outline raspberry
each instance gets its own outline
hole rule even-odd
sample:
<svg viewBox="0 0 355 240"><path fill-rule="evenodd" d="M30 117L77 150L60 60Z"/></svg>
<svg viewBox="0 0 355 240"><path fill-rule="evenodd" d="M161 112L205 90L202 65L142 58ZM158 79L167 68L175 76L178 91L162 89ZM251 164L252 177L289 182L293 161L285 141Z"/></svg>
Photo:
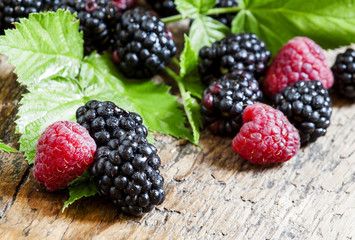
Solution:
<svg viewBox="0 0 355 240"><path fill-rule="evenodd" d="M229 13L227 14L223 14L213 15L211 16L229 27L231 27L231 24L236 15L236 13ZM226 8L237 7L238 5L238 0L217 0L216 4L214 8Z"/></svg>
<svg viewBox="0 0 355 240"><path fill-rule="evenodd" d="M67 121L58 121L49 126L42 134L38 141L37 149L34 161L33 173L35 178L39 183L44 184L48 191L53 191L65 188L70 182L81 175L89 166L93 162L96 149L96 145L94 141L90 136L88 131L83 127L76 123Z"/></svg>
<svg viewBox="0 0 355 240"><path fill-rule="evenodd" d="M165 24L157 17L150 12L140 8L125 11L116 26L114 50L112 57L113 61L117 64L119 69L126 77L134 78L149 78L161 72L170 61L170 60L176 53L176 47L170 33L167 29Z"/></svg>
<svg viewBox="0 0 355 240"><path fill-rule="evenodd" d="M335 80L334 87L337 92L343 96L348 98L353 99L355 98L355 51L352 49L348 48L344 53L341 53L337 55L336 61L332 67L332 71L334 75Z"/></svg>
<svg viewBox="0 0 355 240"><path fill-rule="evenodd" d="M270 51L265 49L265 43L257 38L256 34L245 33L240 34L231 34L221 40L216 42L210 47L204 47L200 50L199 55L202 61L199 65L199 72L203 82L208 85L226 73L237 71L249 72L254 74L258 78L263 74L266 69L266 65L270 57Z"/></svg>
<svg viewBox="0 0 355 240"><path fill-rule="evenodd" d="M156 11L159 15L159 16L164 17L173 15L178 14L178 12L174 3L174 0L147 0L147 3L151 5L155 12Z"/></svg>
<svg viewBox="0 0 355 240"><path fill-rule="evenodd" d="M304 145L310 142L314 142L317 138L326 134L326 130L330 123L330 119L332 112L332 104L327 90L323 88L321 82L315 80L313 81L299 81L294 84L294 86L288 86L280 93L275 96L275 107L283 112L299 131L301 139L301 144Z"/></svg>
<svg viewBox="0 0 355 240"><path fill-rule="evenodd" d="M242 114L246 106L254 104L254 102L261 100L262 96L262 93L259 89L258 82L254 79L250 80L236 73L231 73L223 76L220 80L213 83L207 88L205 90L203 94L203 99L201 109L201 113L210 131L215 134L235 136L235 135L240 129L242 122Z"/></svg>
<svg viewBox="0 0 355 240"><path fill-rule="evenodd" d="M111 139L115 139L119 137L126 132L134 132L139 135L146 137L148 132L146 128L142 124L142 120L141 116L135 113L126 111L118 107L112 102L108 101L102 102L95 100L93 100L88 102L83 106L79 108L76 113L77 122L88 130L98 146L106 146Z"/></svg>
<svg viewBox="0 0 355 240"><path fill-rule="evenodd" d="M90 54L92 51L96 50L100 52L107 50L111 45L111 43L114 25L117 21L120 14L120 10L116 7L114 3L109 0L59 0L59 2L53 7L55 11L60 8L64 9L68 9L72 13L76 13L80 22L80 29L84 34L84 51L86 55Z"/></svg>
<svg viewBox="0 0 355 240"><path fill-rule="evenodd" d="M123 212L129 215L137 216L150 211L157 205L161 204L165 198L165 192L163 188L164 178L160 175L159 168L161 163L155 147L147 142L146 138L133 132L126 132L117 139L113 139L105 146L99 147L95 155L95 160L90 169L96 183L101 194L109 199Z"/></svg>
<svg viewBox="0 0 355 240"><path fill-rule="evenodd" d="M6 0L4 1L0 1L0 32L3 33L5 29L12 28L14 27L13 23L19 21L19 18L26 18L28 17L30 13L37 13L42 11L44 7L44 1L42 0Z"/></svg>
<svg viewBox="0 0 355 240"><path fill-rule="evenodd" d="M319 80L323 84L324 88L329 89L333 84L334 80L333 75L327 64L325 55L321 47L312 40L305 37L297 37L292 39L280 49L273 59L271 64L267 72L263 86L266 94L273 98L276 94L281 92L286 86L291 86L296 82L302 80L306 81Z"/></svg>
<svg viewBox="0 0 355 240"><path fill-rule="evenodd" d="M253 105L249 106L244 110L243 117L243 124L239 132L232 141L232 149L243 158L246 159L255 164L263 164L284 162L296 155L300 147L300 137L297 130L288 120L282 112L262 103L256 103Z"/></svg>

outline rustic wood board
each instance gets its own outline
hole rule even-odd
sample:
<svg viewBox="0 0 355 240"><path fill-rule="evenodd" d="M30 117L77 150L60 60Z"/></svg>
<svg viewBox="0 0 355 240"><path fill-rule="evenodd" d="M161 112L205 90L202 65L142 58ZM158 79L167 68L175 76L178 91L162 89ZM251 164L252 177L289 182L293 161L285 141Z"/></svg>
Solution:
<svg viewBox="0 0 355 240"><path fill-rule="evenodd" d="M167 194L165 202L150 213L141 218L127 217L119 213L108 201L95 197L80 200L61 213L62 205L68 197L68 192L49 193L42 189L35 181L32 174L32 167L27 165L22 153L0 153L0 239L238 239L355 239L355 120L355 104L333 96L334 111L327 135L316 142L302 149L296 157L283 164L266 167L252 165L237 156L230 147L231 139L212 136L208 131L202 131L201 148L167 136L156 134L156 145L162 160L161 172L165 179L165 186ZM0 139L14 148L18 146L19 135L15 133L15 117L21 95L27 90L17 83L12 67L6 63L6 57L0 56ZM336 52L332 51L327 54L331 65Z"/></svg>

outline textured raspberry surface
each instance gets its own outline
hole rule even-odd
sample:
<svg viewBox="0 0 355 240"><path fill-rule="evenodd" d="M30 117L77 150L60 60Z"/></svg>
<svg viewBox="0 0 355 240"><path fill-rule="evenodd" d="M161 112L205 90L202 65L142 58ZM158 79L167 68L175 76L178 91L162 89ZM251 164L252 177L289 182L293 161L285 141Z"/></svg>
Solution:
<svg viewBox="0 0 355 240"><path fill-rule="evenodd" d="M264 164L281 162L285 162L294 156L298 151L300 147L300 137L297 130L288 120L282 112L262 103L256 103L244 109L243 116L243 124L240 131L232 141L232 147L235 152L239 154L242 158L246 159L255 164Z"/></svg>
<svg viewBox="0 0 355 240"><path fill-rule="evenodd" d="M34 162L33 174L37 181L45 185L49 191L53 191L64 188L73 180L81 175L89 166L93 162L96 149L96 145L94 141L90 136L88 131L83 127L77 123L66 121L58 121L49 126L42 134L38 141L37 150Z"/></svg>
<svg viewBox="0 0 355 240"><path fill-rule="evenodd" d="M298 81L303 80L307 81L314 80L318 80L323 84L324 88L328 89L333 85L334 79L331 71L327 64L325 55L322 48L309 38L303 37L297 37L292 39L285 45L281 49L275 56L267 72L265 81L264 82L264 90L266 94L272 97L283 90L287 86L289 86Z"/></svg>

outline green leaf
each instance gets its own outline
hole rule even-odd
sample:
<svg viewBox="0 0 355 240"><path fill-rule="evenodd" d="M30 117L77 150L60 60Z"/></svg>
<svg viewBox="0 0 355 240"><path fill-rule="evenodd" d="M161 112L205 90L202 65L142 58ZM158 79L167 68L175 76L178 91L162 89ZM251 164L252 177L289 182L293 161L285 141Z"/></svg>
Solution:
<svg viewBox="0 0 355 240"><path fill-rule="evenodd" d="M8 153L12 153L17 152L17 150L10 147L5 144L4 144L2 140L0 140L0 151L3 151Z"/></svg>
<svg viewBox="0 0 355 240"><path fill-rule="evenodd" d="M52 12L48 12L37 14L30 14L29 19L20 19L20 23L16 23L16 30L5 30L5 36L0 36L0 53L8 56L8 60L12 65L16 66L15 72L18 76L18 81L23 84L29 85L38 83L47 77L58 75L71 77L75 77L79 72L80 65L83 55L83 42L82 33L79 33L79 23L69 11L60 10L56 13Z"/></svg>
<svg viewBox="0 0 355 240"><path fill-rule="evenodd" d="M195 18L200 14L205 13L210 9L216 5L216 0L175 0L175 4L177 8L177 10L181 13L184 18Z"/></svg>
<svg viewBox="0 0 355 240"><path fill-rule="evenodd" d="M64 203L62 210L62 212L71 204L80 199L84 197L88 197L96 195L98 193L98 189L96 185L92 176L86 171L85 170L84 174L77 178L68 186L70 198Z"/></svg>
<svg viewBox="0 0 355 240"><path fill-rule="evenodd" d="M312 39L324 48L333 48L353 42L355 37L355 2L347 0L331 1L333 0L319 0L315 1L301 0L286 0L282 1L278 0L246 0L239 6L243 9L237 15L232 24L232 32L236 33L245 32L253 32L266 42L266 46L275 55L282 45L295 36L305 36Z"/></svg>
<svg viewBox="0 0 355 240"><path fill-rule="evenodd" d="M202 94L205 88L205 87L202 83L197 69L194 69L190 74L186 76L182 79L182 83L184 84L186 90L190 92L191 94L199 99L203 98L202 97Z"/></svg>
<svg viewBox="0 0 355 240"><path fill-rule="evenodd" d="M229 28L220 22L210 17L202 15L199 15L193 22L190 28L189 36L191 42L191 46L197 56L198 56L200 49L205 46L210 46L216 41L220 40L226 36L230 32Z"/></svg>
<svg viewBox="0 0 355 240"><path fill-rule="evenodd" d="M183 52L181 53L180 60L180 77L184 77L197 67L198 63L198 58L196 54L193 50L191 45L189 37L185 34L184 36L185 42L185 44Z"/></svg>

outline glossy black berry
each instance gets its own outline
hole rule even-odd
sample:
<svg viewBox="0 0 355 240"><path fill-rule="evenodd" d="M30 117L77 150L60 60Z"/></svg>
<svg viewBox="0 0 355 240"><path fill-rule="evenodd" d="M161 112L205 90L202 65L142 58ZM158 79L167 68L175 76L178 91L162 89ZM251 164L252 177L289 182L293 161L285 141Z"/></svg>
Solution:
<svg viewBox="0 0 355 240"><path fill-rule="evenodd" d="M164 17L178 14L178 12L174 3L174 0L147 0L147 3L160 15L158 16Z"/></svg>
<svg viewBox="0 0 355 240"><path fill-rule="evenodd" d="M165 192L163 188L164 180L158 169L160 165L160 160L155 147L147 142L145 138L133 132L126 132L117 140L117 144L99 147L95 155L95 159L90 169L98 186L100 194L108 198L123 212L130 215L138 216L143 213L151 211L155 206L161 204L165 198ZM148 151L145 149L151 149Z"/></svg>
<svg viewBox="0 0 355 240"><path fill-rule="evenodd" d="M229 27L231 27L231 24L236 15L236 13L229 13L227 14L223 14L213 15L211 16ZM238 7L238 0L217 0L215 7L216 8L225 8Z"/></svg>
<svg viewBox="0 0 355 240"><path fill-rule="evenodd" d="M176 47L171 35L162 21L150 12L140 8L133 9L123 13L115 28L115 39L112 58L117 65L120 71L126 76L132 78L149 78L161 72L170 61L170 60L176 53Z"/></svg>
<svg viewBox="0 0 355 240"><path fill-rule="evenodd" d="M60 9L66 9L73 13L77 14L77 16L80 21L80 29L84 34L84 50L85 54L89 54L95 50L99 52L105 51L111 46L112 42L113 27L120 15L120 11L112 1L108 0L59 0L53 7L54 10Z"/></svg>
<svg viewBox="0 0 355 240"><path fill-rule="evenodd" d="M30 13L36 13L40 12L44 10L44 0L0 0L0 32L3 33L5 29L14 28L13 22L19 22L19 18L26 18L28 17Z"/></svg>
<svg viewBox="0 0 355 240"><path fill-rule="evenodd" d="M88 102L83 106L77 109L76 116L78 123L86 128L95 141L98 146L105 146L109 145L114 148L118 143L113 139L118 139L127 132L132 132L139 136L146 137L148 132L143 123L141 116L135 113L126 111L120 108L110 101L102 102L94 100ZM130 149L121 149L128 159L130 155Z"/></svg>
<svg viewBox="0 0 355 240"><path fill-rule="evenodd" d="M306 145L307 143L314 142L317 138L326 134L326 130L330 123L330 119L332 112L332 104L327 90L323 88L321 82L317 81L298 81L292 86L288 86L280 93L276 95L274 100L276 108L282 111L295 126L299 131L302 145Z"/></svg>
<svg viewBox="0 0 355 240"><path fill-rule="evenodd" d="M219 80L214 82L207 87L204 92L201 108L201 113L205 121L205 124L212 133L222 135L236 136L242 124L242 113L247 106L253 104L257 101L260 101L262 97L262 93L259 88L258 82L254 79L250 80L235 73L230 73L225 75Z"/></svg>
<svg viewBox="0 0 355 240"><path fill-rule="evenodd" d="M255 34L245 33L239 34L231 34L221 40L216 42L210 47L205 47L201 48L199 55L201 59L201 63L199 65L199 70L202 81L207 85L214 81L226 73L235 71L248 72L252 73L257 78L265 72L270 55L270 51L266 50L264 42L258 39L258 38Z"/></svg>
<svg viewBox="0 0 355 240"><path fill-rule="evenodd" d="M341 96L346 97L351 99L355 99L355 51L352 49L348 48L344 53L341 53L337 55L336 61L332 67L332 71L334 76L335 81L333 87Z"/></svg>

